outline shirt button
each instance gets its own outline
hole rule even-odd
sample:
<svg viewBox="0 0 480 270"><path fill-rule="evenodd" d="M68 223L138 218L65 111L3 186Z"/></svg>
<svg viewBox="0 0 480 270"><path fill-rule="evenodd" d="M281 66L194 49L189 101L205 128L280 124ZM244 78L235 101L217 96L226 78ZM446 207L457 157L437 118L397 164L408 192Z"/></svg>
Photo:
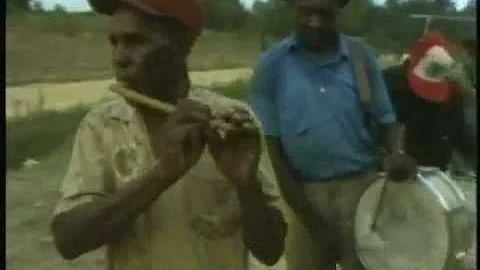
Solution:
<svg viewBox="0 0 480 270"><path fill-rule="evenodd" d="M325 93L326 91L324 87L321 87L320 90L320 92Z"/></svg>

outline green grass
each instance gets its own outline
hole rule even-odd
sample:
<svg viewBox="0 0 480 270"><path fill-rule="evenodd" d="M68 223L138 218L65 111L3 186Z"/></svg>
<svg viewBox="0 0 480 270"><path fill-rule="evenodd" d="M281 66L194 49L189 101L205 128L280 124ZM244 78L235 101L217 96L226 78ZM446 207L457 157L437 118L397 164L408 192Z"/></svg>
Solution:
<svg viewBox="0 0 480 270"><path fill-rule="evenodd" d="M245 101L246 101L247 96L248 92L248 80L239 79L239 80L234 81L230 84L221 86L214 86L213 85L212 90L220 93L231 98L240 100Z"/></svg>
<svg viewBox="0 0 480 270"><path fill-rule="evenodd" d="M260 41L254 36L241 33L235 33L217 32L205 30L202 35L197 41L189 58L189 66L190 70L200 70L223 69L245 67L253 67L260 52Z"/></svg>
<svg viewBox="0 0 480 270"><path fill-rule="evenodd" d="M7 168L19 168L27 158L37 159L41 159L56 151L62 145L71 139L76 130L79 123L87 111L87 107L77 107L63 112L52 111L48 111L36 114L26 117L7 121L6 126L6 144Z"/></svg>
<svg viewBox="0 0 480 270"><path fill-rule="evenodd" d="M31 83L76 81L91 79L104 79L113 77L111 66L111 55L107 37L108 17L91 14L27 14L7 18L6 37L6 82L8 86ZM244 32L240 33L227 33L211 31L207 29L202 34L197 41L188 60L190 70L200 70L223 69L245 67L253 67L260 50L260 42L256 36Z"/></svg>
<svg viewBox="0 0 480 270"><path fill-rule="evenodd" d="M92 13L77 13L73 14L69 13L18 13L7 19L6 24L7 27L27 27L33 30L45 33L57 33L73 37L85 33L104 33L108 26L108 17L99 15Z"/></svg>
<svg viewBox="0 0 480 270"><path fill-rule="evenodd" d="M52 152L47 155L44 155L40 160L40 164L37 165L29 169L16 169L8 171L7 177L11 177L21 181L23 180L36 179L44 179L55 182L60 180L64 175L69 162L70 161L73 143L73 133L71 133L66 136L66 140L62 143L57 146ZM50 186L49 190L55 190L59 187Z"/></svg>
<svg viewBox="0 0 480 270"><path fill-rule="evenodd" d="M53 269L63 270L76 269L85 269L100 270L105 268L104 249L92 252L73 261L64 261L55 249L51 236L49 228L54 207L58 201L59 197L58 191L70 159L72 145L71 140L68 140L49 155L41 159L39 165L29 169L11 170L7 171L6 194L6 269L48 270Z"/></svg>

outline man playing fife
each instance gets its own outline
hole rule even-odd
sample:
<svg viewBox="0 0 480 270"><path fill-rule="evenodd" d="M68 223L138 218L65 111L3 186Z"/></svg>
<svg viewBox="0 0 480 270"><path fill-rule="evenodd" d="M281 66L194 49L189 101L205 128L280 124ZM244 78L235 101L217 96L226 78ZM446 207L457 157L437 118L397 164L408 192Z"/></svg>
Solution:
<svg viewBox="0 0 480 270"><path fill-rule="evenodd" d="M291 0L290 4L296 15L296 28L294 34L276 45L262 56L258 62L251 87L249 101L263 125L273 166L276 172L279 185L287 202L294 214L289 225L286 249L286 257L289 270L335 270L337 262L345 270L363 269L355 250L353 223L357 204L365 189L377 179L377 147L383 147L387 152L385 167L388 178L399 181L411 178L415 171L415 161L400 149L400 132L380 69L371 50L362 43L353 44L357 40L336 31L336 17L348 0ZM371 86L371 113L367 114L360 101L359 83L354 80L353 64L358 61L349 49L351 45L364 46L367 75ZM373 133L369 127L371 122L377 126L378 133Z"/></svg>
<svg viewBox="0 0 480 270"><path fill-rule="evenodd" d="M186 61L190 50L201 30L203 19L202 6L194 0L90 0L95 11L111 16L111 23L108 36L111 45L114 71L117 80L127 87L149 97L176 105L175 111L170 114L151 109L137 102L119 97L93 108L81 122L75 140L72 158L61 189L61 198L56 208L51 226L56 246L63 257L70 260L106 244L109 270L243 270L247 268L246 254L250 251L254 256L267 265L273 265L282 254L286 229L279 207L279 194L266 174L259 173L260 147L259 130L248 130L241 125L249 115L247 107L238 105L234 115L240 127L230 131L224 140L211 128L212 108L191 99L187 99L188 95L229 108L236 103L229 99L198 90L198 94L191 93Z"/></svg>

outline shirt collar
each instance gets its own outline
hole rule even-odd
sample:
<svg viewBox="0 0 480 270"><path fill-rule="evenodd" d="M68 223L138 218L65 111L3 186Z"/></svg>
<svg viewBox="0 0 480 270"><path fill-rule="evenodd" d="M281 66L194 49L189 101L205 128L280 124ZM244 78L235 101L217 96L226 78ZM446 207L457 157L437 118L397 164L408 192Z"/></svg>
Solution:
<svg viewBox="0 0 480 270"><path fill-rule="evenodd" d="M346 36L342 34L338 34L339 44L339 53L340 57L344 57L350 60L351 56L347 45L347 38ZM295 34L291 34L287 40L286 40L289 51L293 51L298 50L302 46L299 41L296 35Z"/></svg>
<svg viewBox="0 0 480 270"><path fill-rule="evenodd" d="M128 123L132 121L135 115L136 111L134 107L127 103L125 99L124 98L119 96L113 100L112 101L112 106L109 106L108 115L110 118L123 121L124 122Z"/></svg>

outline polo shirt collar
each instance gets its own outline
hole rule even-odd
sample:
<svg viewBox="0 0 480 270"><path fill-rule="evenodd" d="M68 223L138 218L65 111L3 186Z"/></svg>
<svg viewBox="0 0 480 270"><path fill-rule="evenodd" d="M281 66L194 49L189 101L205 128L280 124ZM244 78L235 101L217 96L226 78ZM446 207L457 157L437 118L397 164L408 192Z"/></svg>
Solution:
<svg viewBox="0 0 480 270"><path fill-rule="evenodd" d="M346 36L342 34L338 34L339 44L339 56L342 57L349 59L351 58L351 55L348 49L348 45L347 43L348 41ZM291 34L289 38L286 40L289 51L294 51L299 49L303 46L302 45L298 38L295 34Z"/></svg>

